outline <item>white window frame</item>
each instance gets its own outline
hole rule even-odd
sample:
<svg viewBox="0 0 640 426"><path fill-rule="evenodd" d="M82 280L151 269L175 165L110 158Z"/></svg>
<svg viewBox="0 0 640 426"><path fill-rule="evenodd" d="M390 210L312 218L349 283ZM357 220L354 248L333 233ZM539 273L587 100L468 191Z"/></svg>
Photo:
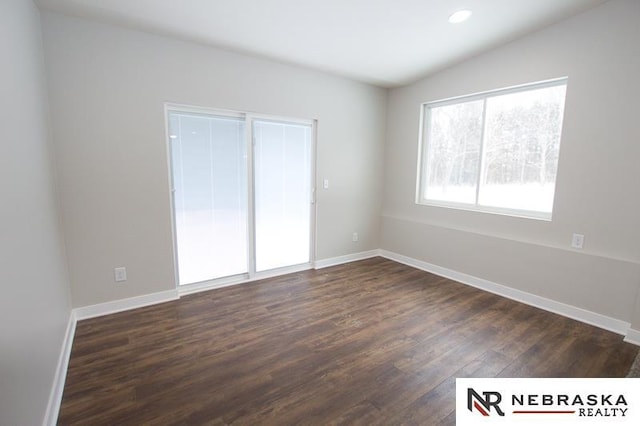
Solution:
<svg viewBox="0 0 640 426"><path fill-rule="evenodd" d="M484 166L485 127L486 105L487 99L498 96L557 86L568 86L568 77L559 78L471 94L422 103L420 107L420 119L415 203L421 205L447 208L503 215L547 221L551 221L555 202L555 189L554 192L554 199L551 212L545 212L478 205L480 185L480 179L482 175ZM480 163L478 170L475 204L428 199L424 197L426 182L425 163L429 144L426 139L429 134L429 128L431 109L444 106L481 100L484 102L483 112L480 151ZM553 186L557 185L557 176Z"/></svg>

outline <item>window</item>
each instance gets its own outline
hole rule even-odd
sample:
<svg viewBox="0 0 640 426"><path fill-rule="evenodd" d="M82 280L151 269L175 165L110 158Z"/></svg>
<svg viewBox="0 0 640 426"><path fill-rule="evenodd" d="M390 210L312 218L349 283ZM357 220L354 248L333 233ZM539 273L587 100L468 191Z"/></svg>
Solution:
<svg viewBox="0 0 640 426"><path fill-rule="evenodd" d="M421 149L417 202L421 204L460 208L550 220L553 206L567 79L561 79L422 104Z"/></svg>

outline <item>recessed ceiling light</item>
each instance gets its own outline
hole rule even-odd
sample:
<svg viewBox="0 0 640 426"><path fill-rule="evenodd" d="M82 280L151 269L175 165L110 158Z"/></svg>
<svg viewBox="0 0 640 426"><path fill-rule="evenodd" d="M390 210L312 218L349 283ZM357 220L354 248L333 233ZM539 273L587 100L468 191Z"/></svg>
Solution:
<svg viewBox="0 0 640 426"><path fill-rule="evenodd" d="M455 12L449 17L449 22L452 23L460 23L465 21L469 19L469 18L472 14L472 11L467 9L463 9Z"/></svg>

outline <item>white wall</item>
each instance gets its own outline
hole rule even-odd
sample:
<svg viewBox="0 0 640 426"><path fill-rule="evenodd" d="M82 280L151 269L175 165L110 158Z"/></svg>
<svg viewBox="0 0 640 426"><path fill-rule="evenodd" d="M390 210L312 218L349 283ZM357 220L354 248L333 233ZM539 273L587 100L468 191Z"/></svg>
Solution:
<svg viewBox="0 0 640 426"><path fill-rule="evenodd" d="M382 248L424 261L586 309L627 322L631 322L640 276L640 122L637 115L640 96L640 3L636 0L613 0L599 7L460 64L409 86L390 90L388 104L385 186L383 206ZM419 105L423 102L563 76L569 77L565 117L553 218L551 222L416 205L414 201L418 144ZM585 245L582 251L571 250L570 244L572 232L585 234Z"/></svg>
<svg viewBox="0 0 640 426"><path fill-rule="evenodd" d="M2 270L0 308L0 425L37 425L43 422L62 344L71 309L62 238L57 219L54 182L50 155L48 113L39 12L30 0L3 0L0 4L0 125L2 132L0 147L0 256Z"/></svg>
<svg viewBox="0 0 640 426"><path fill-rule="evenodd" d="M208 107L258 112L318 120L317 177L330 179L330 190L317 192L317 258L322 259L378 248L379 242L386 90L317 72L270 62L196 44L49 13L42 15L63 216L74 307L82 306L167 290L174 288L169 196L163 105L165 101ZM113 268L117 266L127 266L128 280L125 284L114 284ZM352 231L360 232L360 242L351 243Z"/></svg>

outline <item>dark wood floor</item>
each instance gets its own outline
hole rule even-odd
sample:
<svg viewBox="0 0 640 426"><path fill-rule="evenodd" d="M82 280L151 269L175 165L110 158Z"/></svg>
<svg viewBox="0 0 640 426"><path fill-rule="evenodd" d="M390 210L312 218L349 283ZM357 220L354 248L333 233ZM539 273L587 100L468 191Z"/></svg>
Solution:
<svg viewBox="0 0 640 426"><path fill-rule="evenodd" d="M639 348L623 342L621 336L503 298L381 258L376 258L331 268L302 272L268 280L186 296L177 301L79 322L76 331L60 415L59 424L70 425L272 424L276 425L321 424L455 424L455 377L624 377Z"/></svg>

